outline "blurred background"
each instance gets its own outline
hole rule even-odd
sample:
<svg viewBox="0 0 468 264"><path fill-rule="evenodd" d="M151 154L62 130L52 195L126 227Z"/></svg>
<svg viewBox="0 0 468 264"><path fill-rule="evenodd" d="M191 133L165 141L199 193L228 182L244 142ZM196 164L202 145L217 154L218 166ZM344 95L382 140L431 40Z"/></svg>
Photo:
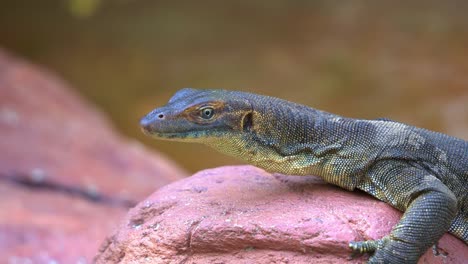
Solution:
<svg viewBox="0 0 468 264"><path fill-rule="evenodd" d="M370 119L385 117L468 139L468 1L279 1L213 1L95 0L17 0L0 2L0 46L37 64L44 65L61 76L83 95L107 113L121 132L160 150L191 172L206 168L242 162L221 155L204 146L151 140L141 133L138 126L139 119L153 108L165 104L172 94L182 87L207 88L220 88L249 91L279 97L345 116Z"/></svg>

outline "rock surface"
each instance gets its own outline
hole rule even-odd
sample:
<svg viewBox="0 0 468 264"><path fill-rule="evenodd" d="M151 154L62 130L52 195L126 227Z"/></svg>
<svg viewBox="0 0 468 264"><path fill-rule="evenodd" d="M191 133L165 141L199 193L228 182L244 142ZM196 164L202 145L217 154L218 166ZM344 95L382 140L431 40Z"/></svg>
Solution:
<svg viewBox="0 0 468 264"><path fill-rule="evenodd" d="M159 154L147 150L142 146L124 139L115 133L105 117L71 91L67 85L50 73L11 56L0 50L0 150L0 244L0 263L88 263L96 253L99 245L126 213L129 208L163 185L186 176L185 172Z"/></svg>
<svg viewBox="0 0 468 264"><path fill-rule="evenodd" d="M119 230L104 243L96 259L96 263L343 263L363 263L367 256L350 259L351 253L348 247L348 242L353 240L376 239L386 235L401 216L400 212L362 192L348 192L328 184L315 177L274 176L252 166L240 166L217 168L200 172L189 178L178 181L162 188L130 211L121 225ZM446 233L439 243L440 251L445 252L448 256L434 256L430 249L422 258L419 263L462 263L468 259L468 247L460 240Z"/></svg>

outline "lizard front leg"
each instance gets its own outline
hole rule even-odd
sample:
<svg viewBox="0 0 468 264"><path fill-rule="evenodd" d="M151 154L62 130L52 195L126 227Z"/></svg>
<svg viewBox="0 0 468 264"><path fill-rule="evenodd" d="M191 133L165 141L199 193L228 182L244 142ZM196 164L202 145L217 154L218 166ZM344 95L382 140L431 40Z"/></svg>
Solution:
<svg viewBox="0 0 468 264"><path fill-rule="evenodd" d="M378 198L387 202L405 212L398 224L394 226L390 234L378 240L358 242L351 242L350 246L353 250L361 252L374 252L373 256L369 259L369 263L417 263L420 256L426 252L429 247L435 244L444 233L448 230L457 210L457 200L453 193L438 179L424 170L412 167L400 162L391 162L382 166L375 167L369 174L374 183L381 191L373 194Z"/></svg>

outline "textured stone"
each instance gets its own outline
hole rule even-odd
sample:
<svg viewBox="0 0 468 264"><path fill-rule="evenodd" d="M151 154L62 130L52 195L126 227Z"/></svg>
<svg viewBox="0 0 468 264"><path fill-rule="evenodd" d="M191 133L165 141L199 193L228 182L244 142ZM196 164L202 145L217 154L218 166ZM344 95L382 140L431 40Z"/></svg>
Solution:
<svg viewBox="0 0 468 264"><path fill-rule="evenodd" d="M131 210L122 223L118 231L104 243L96 259L96 263L284 263L333 263L337 262L362 263L367 257L362 256L351 259L351 252L348 248L348 241L367 239L377 239L387 234L400 218L401 213L384 203L377 200L362 192L349 192L328 184L315 177L274 176L252 166L239 166L237 167L225 167L202 171L189 178L178 181L162 188ZM420 263L461 263L468 258L468 247L460 240L446 233L439 243L440 251L449 254L445 256L434 256L430 249L422 258Z"/></svg>
<svg viewBox="0 0 468 264"><path fill-rule="evenodd" d="M70 90L67 85L52 74L11 56L0 50L0 150L0 235L0 263L81 263L90 262L102 241L131 206L165 184L185 176L185 172L160 154L149 151L137 143L127 140L116 134L106 118L92 106L85 102Z"/></svg>

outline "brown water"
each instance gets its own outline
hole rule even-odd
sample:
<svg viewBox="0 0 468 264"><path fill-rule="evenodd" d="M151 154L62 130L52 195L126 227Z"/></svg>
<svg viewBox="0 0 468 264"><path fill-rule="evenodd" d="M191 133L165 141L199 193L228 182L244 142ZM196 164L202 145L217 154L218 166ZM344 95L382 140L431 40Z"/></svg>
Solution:
<svg viewBox="0 0 468 264"><path fill-rule="evenodd" d="M150 140L141 134L138 125L139 118L154 107L164 104L175 91L183 87L238 89L276 96L347 116L363 118L386 117L468 139L468 20L466 13L468 1L426 1L407 3L403 1L201 1L100 0L47 0L35 1L18 0L0 4L0 45L37 63L45 65L67 80L86 97L93 101L109 114L119 130L163 152L191 171L227 164L240 164L203 146Z"/></svg>

